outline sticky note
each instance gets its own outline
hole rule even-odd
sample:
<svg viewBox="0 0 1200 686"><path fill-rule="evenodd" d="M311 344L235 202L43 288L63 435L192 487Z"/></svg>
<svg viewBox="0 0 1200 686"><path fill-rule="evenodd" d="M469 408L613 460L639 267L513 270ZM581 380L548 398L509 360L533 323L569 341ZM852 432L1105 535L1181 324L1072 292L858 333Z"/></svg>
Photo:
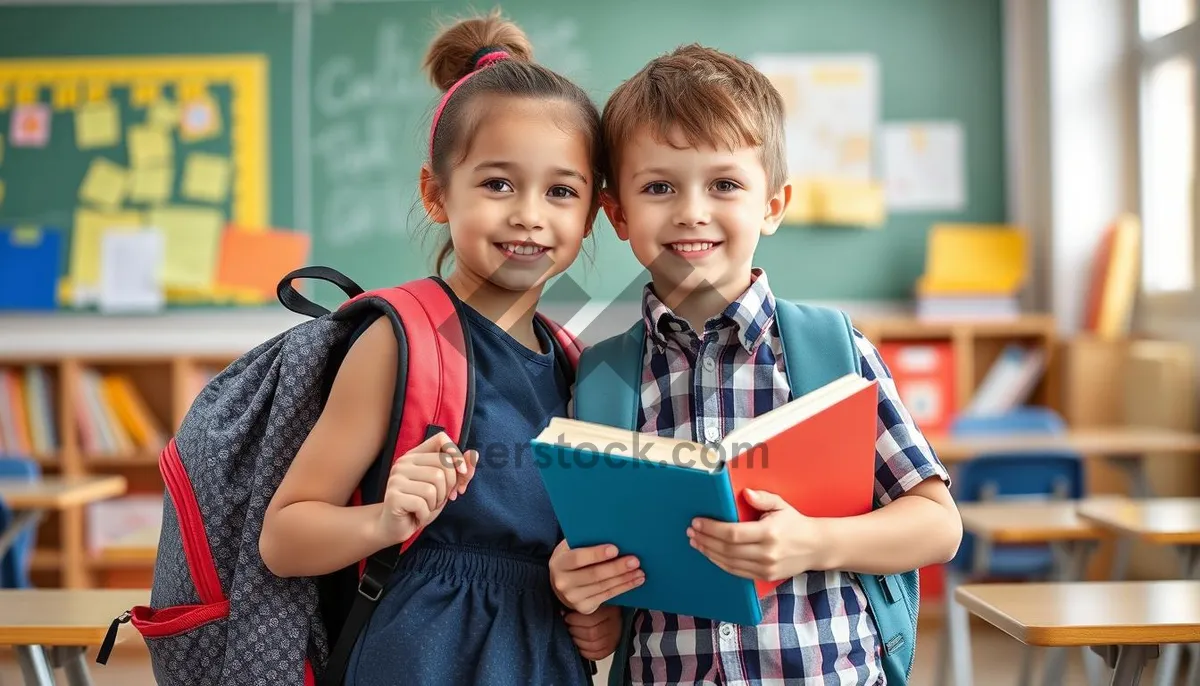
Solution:
<svg viewBox="0 0 1200 686"><path fill-rule="evenodd" d="M110 231L129 231L138 230L145 225L142 214L137 212L103 212L80 207L75 214L75 220L71 235L68 273L77 298L84 297L98 288L101 271L101 250L103 235Z"/></svg>
<svg viewBox="0 0 1200 686"><path fill-rule="evenodd" d="M134 203L147 204L163 204L171 198L174 180L174 168L170 166L153 166L149 167L135 167L130 174L130 182L129 201Z"/></svg>
<svg viewBox="0 0 1200 686"><path fill-rule="evenodd" d="M173 130L178 123L180 115L178 106L174 102L167 100L157 100L148 108L146 119L147 124L161 130L168 131Z"/></svg>
<svg viewBox="0 0 1200 686"><path fill-rule="evenodd" d="M220 156L203 153L191 153L187 158L184 171L182 192L185 198L207 202L222 202L227 198L232 168L228 159Z"/></svg>
<svg viewBox="0 0 1200 686"><path fill-rule="evenodd" d="M87 103L76 110L75 121L76 144L79 149L84 150L115 146L120 140L120 114L116 103L111 100Z"/></svg>
<svg viewBox="0 0 1200 686"><path fill-rule="evenodd" d="M156 167L173 164L174 157L173 150L173 144L168 133L158 128L144 125L130 127L128 131L128 142L130 163L131 167L143 167L147 166Z"/></svg>
<svg viewBox="0 0 1200 686"><path fill-rule="evenodd" d="M165 238L165 256L161 271L163 285L167 288L198 289L206 290L211 288L215 279L221 234L225 221L222 213L216 209L180 206L169 206L149 211L148 225L162 231Z"/></svg>
<svg viewBox="0 0 1200 686"><path fill-rule="evenodd" d="M128 173L125 168L105 158L101 157L93 160L86 173L80 188L79 195L81 201L102 209L115 210L123 203L128 191Z"/></svg>
<svg viewBox="0 0 1200 686"><path fill-rule="evenodd" d="M34 148L43 148L48 144L51 133L51 112L49 106L41 103L22 103L12 110L10 116L10 144L17 147Z"/></svg>

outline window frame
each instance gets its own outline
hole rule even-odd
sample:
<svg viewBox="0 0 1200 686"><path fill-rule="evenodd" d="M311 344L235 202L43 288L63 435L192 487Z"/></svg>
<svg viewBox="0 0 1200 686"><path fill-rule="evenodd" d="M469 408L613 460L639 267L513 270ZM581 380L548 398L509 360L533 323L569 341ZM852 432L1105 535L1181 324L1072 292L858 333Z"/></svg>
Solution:
<svg viewBox="0 0 1200 686"><path fill-rule="evenodd" d="M1141 3L1155 0L1128 0L1127 17L1131 18L1134 71L1135 135L1137 194L1143 230L1145 232L1144 215L1147 194L1146 153L1145 149L1149 78L1154 68L1179 56L1189 57L1193 66L1193 94L1200 100L1200 10L1190 23L1169 33L1150 39L1142 38L1139 11ZM1193 151L1196 180L1192 188L1193 225L1192 284L1189 290L1158 291L1147 290L1145 282L1145 256L1143 239L1139 268L1137 293L1150 314L1172 316L1200 312L1200 101L1193 107L1194 120Z"/></svg>

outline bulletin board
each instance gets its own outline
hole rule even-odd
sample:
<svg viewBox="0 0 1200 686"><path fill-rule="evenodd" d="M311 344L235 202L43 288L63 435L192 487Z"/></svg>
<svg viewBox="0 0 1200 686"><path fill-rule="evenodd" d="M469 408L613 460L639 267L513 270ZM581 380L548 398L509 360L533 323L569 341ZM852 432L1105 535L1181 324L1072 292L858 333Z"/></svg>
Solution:
<svg viewBox="0 0 1200 686"><path fill-rule="evenodd" d="M215 280L223 232L229 225L256 232L270 225L267 88L267 59L257 54L203 56L0 59L0 216L4 222L62 232L59 278L54 287L64 305L87 306L94 298L101 268L101 236L109 232L153 226L163 233L161 272L169 302L229 302L237 293L223 291Z"/></svg>

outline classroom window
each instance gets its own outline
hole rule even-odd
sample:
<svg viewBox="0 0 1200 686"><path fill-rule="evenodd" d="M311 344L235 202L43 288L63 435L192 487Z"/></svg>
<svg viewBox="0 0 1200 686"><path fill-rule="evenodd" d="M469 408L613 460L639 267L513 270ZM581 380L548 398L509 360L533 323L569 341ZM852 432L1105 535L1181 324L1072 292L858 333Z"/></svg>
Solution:
<svg viewBox="0 0 1200 686"><path fill-rule="evenodd" d="M1196 187L1195 142L1195 69L1192 61L1179 56L1162 63L1150 70L1146 85L1146 115L1143 160L1144 164L1145 286L1148 291L1173 291L1190 290L1193 285L1195 217L1194 210L1194 191Z"/></svg>
<svg viewBox="0 0 1200 686"><path fill-rule="evenodd" d="M1197 203L1200 196L1200 179L1197 174L1200 151L1197 134L1198 109L1196 103L1199 52L1194 40L1200 31L1197 21L1197 0L1138 0L1138 17L1140 33L1140 132L1141 198L1143 233L1142 286L1147 293L1195 293L1197 262Z"/></svg>
<svg viewBox="0 0 1200 686"><path fill-rule="evenodd" d="M1152 40L1180 29L1196 20L1197 0L1140 0L1138 13L1141 37L1145 40Z"/></svg>

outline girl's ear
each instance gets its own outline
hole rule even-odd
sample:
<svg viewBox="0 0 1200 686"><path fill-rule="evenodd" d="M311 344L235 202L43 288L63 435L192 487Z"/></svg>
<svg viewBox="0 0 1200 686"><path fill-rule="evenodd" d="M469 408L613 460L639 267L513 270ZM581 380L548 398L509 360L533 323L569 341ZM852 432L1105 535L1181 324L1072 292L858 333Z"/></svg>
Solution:
<svg viewBox="0 0 1200 686"><path fill-rule="evenodd" d="M773 235L782 222L788 206L791 202L793 189L790 182L785 182L781 189L769 199L761 233L765 236Z"/></svg>
<svg viewBox="0 0 1200 686"><path fill-rule="evenodd" d="M628 241L628 227L624 213L621 208L616 195L612 190L606 189L601 192L600 200L606 215L613 226L619 238L623 241Z"/></svg>
<svg viewBox="0 0 1200 686"><path fill-rule="evenodd" d="M448 217L445 211L442 199L442 189L435 179L431 169L426 165L422 165L420 172L419 190L424 208L428 216L433 222L443 224L448 223Z"/></svg>

